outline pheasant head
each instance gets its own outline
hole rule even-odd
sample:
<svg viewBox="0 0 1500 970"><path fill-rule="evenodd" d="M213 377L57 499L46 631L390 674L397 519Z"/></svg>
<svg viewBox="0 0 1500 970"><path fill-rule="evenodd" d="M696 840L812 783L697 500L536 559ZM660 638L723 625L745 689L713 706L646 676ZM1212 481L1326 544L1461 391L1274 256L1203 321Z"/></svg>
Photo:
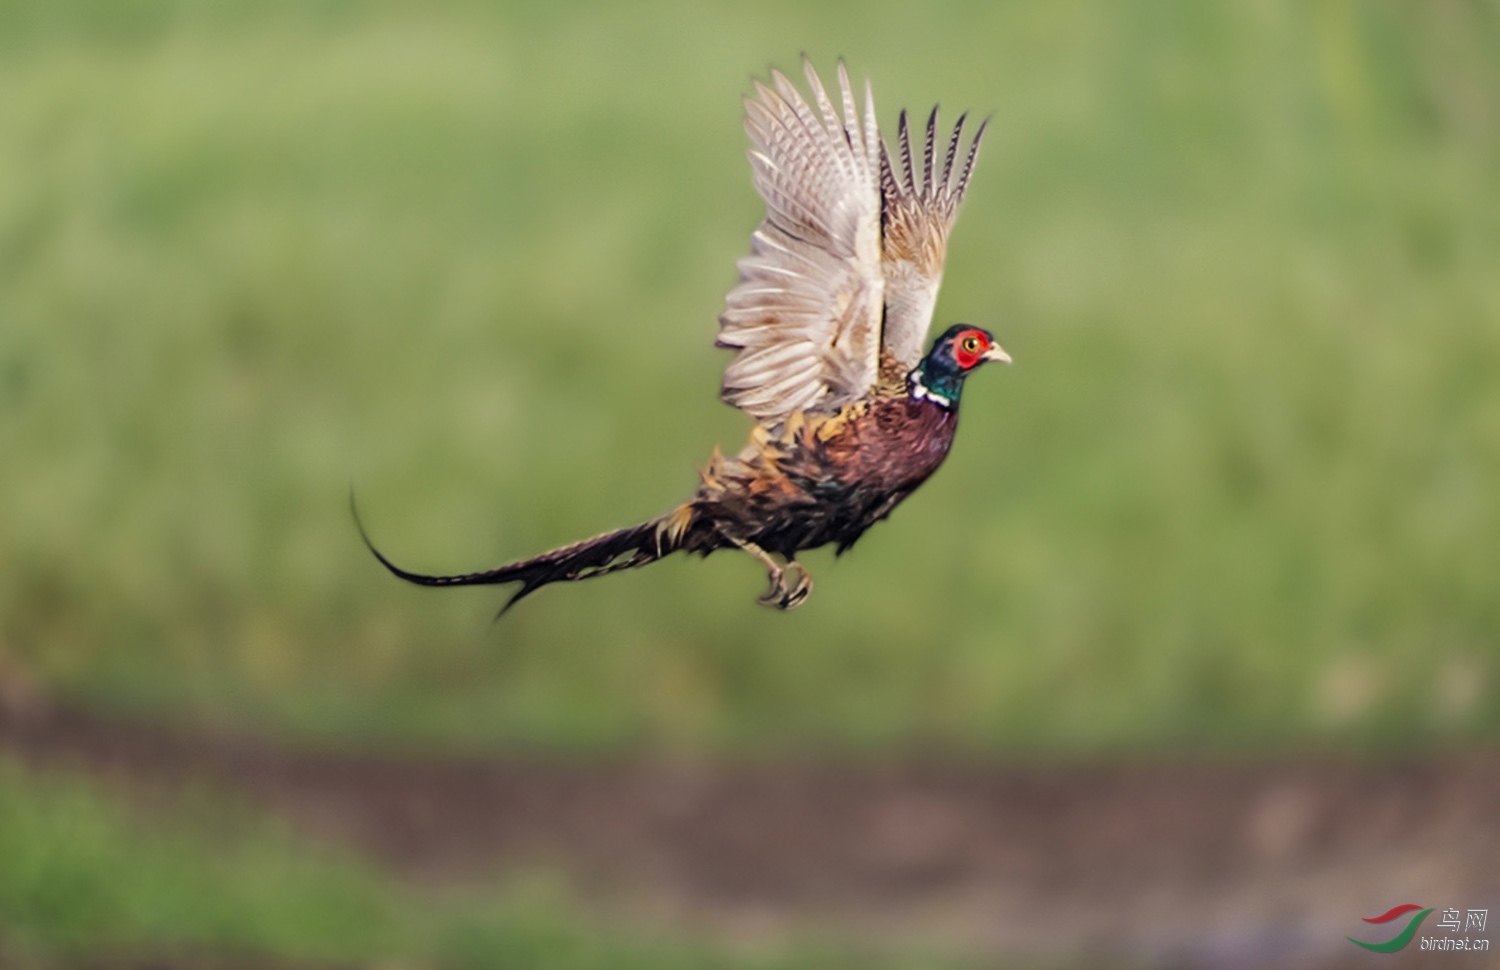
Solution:
<svg viewBox="0 0 1500 970"><path fill-rule="evenodd" d="M931 350L908 376L908 390L913 398L930 400L950 411L958 406L965 377L987 361L1011 362L1011 358L987 330L965 324L955 324L935 340Z"/></svg>

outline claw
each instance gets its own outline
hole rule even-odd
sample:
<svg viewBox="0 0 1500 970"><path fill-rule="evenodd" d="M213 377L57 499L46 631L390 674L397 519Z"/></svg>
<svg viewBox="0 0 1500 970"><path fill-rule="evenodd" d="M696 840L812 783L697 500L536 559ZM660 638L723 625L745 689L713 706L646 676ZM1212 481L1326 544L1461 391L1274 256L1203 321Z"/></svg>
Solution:
<svg viewBox="0 0 1500 970"><path fill-rule="evenodd" d="M766 606L773 606L784 609L785 607L781 605L787 593L784 581L784 570L778 567L773 567L769 572L770 585L766 592L757 598L757 602Z"/></svg>
<svg viewBox="0 0 1500 970"><path fill-rule="evenodd" d="M799 563L793 560L785 567L774 570L770 575L771 587L765 594L758 598L758 603L785 611L795 608L805 601L810 593L813 584L809 572Z"/></svg>
<svg viewBox="0 0 1500 970"><path fill-rule="evenodd" d="M793 609L802 604L808 597L813 587L813 581L807 569L795 560L788 563L784 573L795 573L795 579L779 604L779 609L786 610ZM786 582L785 574L782 583Z"/></svg>

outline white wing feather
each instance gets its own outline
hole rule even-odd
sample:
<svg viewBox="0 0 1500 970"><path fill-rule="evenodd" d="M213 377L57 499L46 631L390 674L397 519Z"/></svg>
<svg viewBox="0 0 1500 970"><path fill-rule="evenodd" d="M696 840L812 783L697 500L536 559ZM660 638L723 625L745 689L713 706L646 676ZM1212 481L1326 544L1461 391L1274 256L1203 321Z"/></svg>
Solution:
<svg viewBox="0 0 1500 970"><path fill-rule="evenodd" d="M776 424L798 409L835 409L868 393L877 376L884 288L881 265L880 141L868 82L865 91L865 118L862 126L843 62L838 68L843 118L839 117L811 63L803 60L817 112L782 74L772 71L774 90L757 83L755 97L747 99L745 127L751 141L750 157L755 185L767 205L767 215L752 237L751 253L738 262L739 281L727 296L717 345L739 350L724 373L723 398L767 424Z"/></svg>

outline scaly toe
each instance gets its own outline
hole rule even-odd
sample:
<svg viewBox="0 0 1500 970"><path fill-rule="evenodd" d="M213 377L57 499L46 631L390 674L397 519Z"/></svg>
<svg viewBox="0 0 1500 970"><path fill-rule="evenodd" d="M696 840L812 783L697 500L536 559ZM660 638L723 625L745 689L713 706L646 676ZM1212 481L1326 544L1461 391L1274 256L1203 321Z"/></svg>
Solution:
<svg viewBox="0 0 1500 970"><path fill-rule="evenodd" d="M769 574L770 586L766 592L756 599L760 605L782 609L786 608L783 604L788 593L784 578L784 571L779 569Z"/></svg>

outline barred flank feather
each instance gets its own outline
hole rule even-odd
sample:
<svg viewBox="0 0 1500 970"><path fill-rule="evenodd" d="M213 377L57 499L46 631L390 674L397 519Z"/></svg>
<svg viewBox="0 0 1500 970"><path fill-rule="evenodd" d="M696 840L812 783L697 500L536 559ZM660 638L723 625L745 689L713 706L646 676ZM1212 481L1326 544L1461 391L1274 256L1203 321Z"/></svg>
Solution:
<svg viewBox="0 0 1500 970"><path fill-rule="evenodd" d="M411 572L397 566L376 549L366 533L351 495L351 509L362 539L370 551L385 568L399 578L418 585L443 587L521 583L521 587L510 597L500 611L501 616L525 596L550 583L577 581L650 564L681 548L680 509L662 518L594 537L524 560L483 571L451 575L428 575Z"/></svg>

